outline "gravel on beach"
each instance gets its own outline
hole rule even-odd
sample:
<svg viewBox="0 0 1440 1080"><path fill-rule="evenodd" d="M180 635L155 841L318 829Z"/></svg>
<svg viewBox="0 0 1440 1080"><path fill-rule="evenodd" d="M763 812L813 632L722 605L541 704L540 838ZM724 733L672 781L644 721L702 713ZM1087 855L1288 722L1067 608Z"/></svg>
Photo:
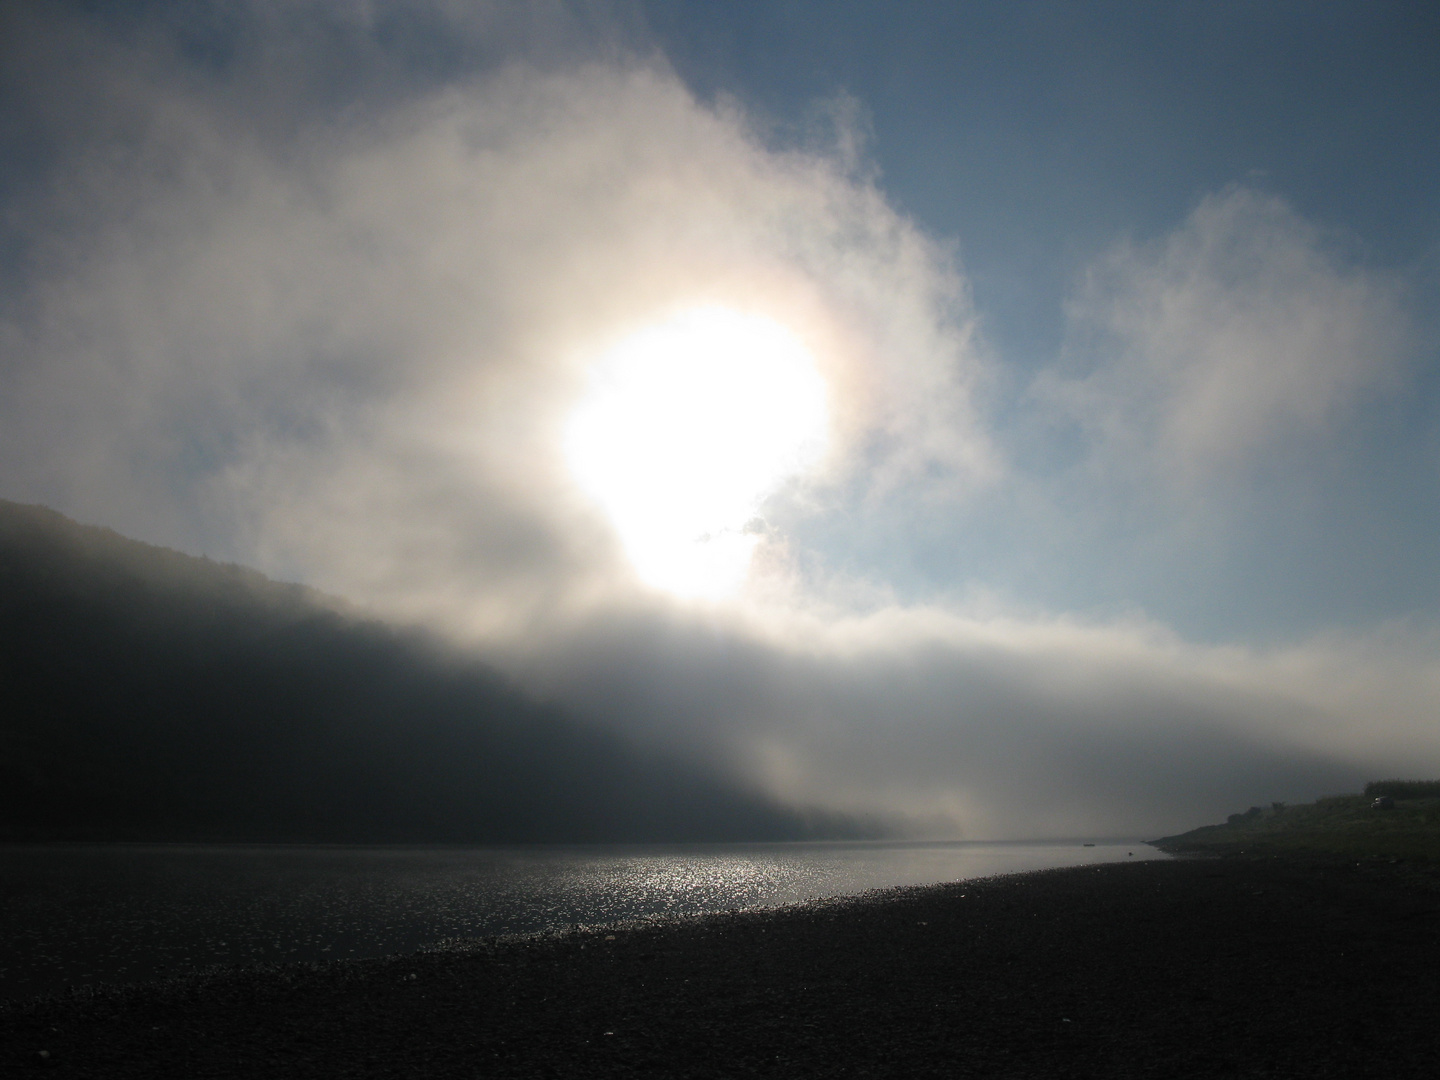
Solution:
<svg viewBox="0 0 1440 1080"><path fill-rule="evenodd" d="M784 1077L1432 1077L1440 1075L1440 870L1421 864L1236 857L1102 865L899 890L778 909L485 942L381 960L214 972L179 980L0 1005L0 1070L91 1077L729 1077L757 1075Z"/></svg>

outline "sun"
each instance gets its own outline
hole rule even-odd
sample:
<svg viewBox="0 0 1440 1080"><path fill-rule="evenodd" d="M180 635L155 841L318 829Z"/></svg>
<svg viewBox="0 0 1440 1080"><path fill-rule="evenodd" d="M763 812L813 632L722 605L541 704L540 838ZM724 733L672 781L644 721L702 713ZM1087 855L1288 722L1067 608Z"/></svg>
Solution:
<svg viewBox="0 0 1440 1080"><path fill-rule="evenodd" d="M572 413L564 431L564 457L578 485L605 511L638 575L648 584L680 596L717 598L735 591L745 581L761 527L755 518L763 501L786 480L815 466L825 451L828 423L826 385L809 350L794 332L769 316L707 305L677 313L628 336L600 354L592 364L590 390Z"/></svg>

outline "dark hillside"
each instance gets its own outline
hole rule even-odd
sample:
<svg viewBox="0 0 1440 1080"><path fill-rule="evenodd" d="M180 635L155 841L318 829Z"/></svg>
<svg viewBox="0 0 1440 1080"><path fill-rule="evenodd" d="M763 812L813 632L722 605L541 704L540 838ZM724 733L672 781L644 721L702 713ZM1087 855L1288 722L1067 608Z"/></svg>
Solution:
<svg viewBox="0 0 1440 1080"><path fill-rule="evenodd" d="M107 530L81 526L48 509L0 502L0 838L519 841L773 839L849 832L844 822L811 818L756 798L689 764L646 755L615 737L530 702L481 664L448 659L418 637L346 617L320 596L247 570L132 541Z"/></svg>
<svg viewBox="0 0 1440 1080"><path fill-rule="evenodd" d="M1377 781L1367 785L1364 795L1340 795L1321 798L1310 804L1288 805L1277 803L1230 815L1228 823L1200 827L1186 833L1153 841L1156 846L1173 853L1276 855L1335 855L1351 858L1389 858L1440 862L1440 783L1419 781ZM1376 796L1397 792L1383 805L1376 805Z"/></svg>

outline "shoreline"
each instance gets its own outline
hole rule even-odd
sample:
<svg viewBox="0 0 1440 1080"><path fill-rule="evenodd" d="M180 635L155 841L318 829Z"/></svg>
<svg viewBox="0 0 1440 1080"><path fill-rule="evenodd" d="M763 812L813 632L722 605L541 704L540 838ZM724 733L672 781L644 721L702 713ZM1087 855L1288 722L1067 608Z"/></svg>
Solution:
<svg viewBox="0 0 1440 1080"><path fill-rule="evenodd" d="M1325 859L1180 858L1085 866L885 891L775 908L464 943L409 955L317 965L213 970L161 983L96 988L0 1005L0 1067L44 1066L74 1076L249 1076L261 1071L300 1076L697 1076L1006 1076L1431 1076L1440 1043L1432 1011L1440 996L1440 869L1429 865Z"/></svg>
<svg viewBox="0 0 1440 1080"><path fill-rule="evenodd" d="M777 844L418 848L175 846L0 847L5 902L0 903L0 1000L25 999L98 983L129 984L166 979L214 967L373 958L420 951L444 940L541 931L667 914L696 914L765 907L898 885L955 881L1062 865L1165 856L1134 844L1092 848L1046 843Z"/></svg>

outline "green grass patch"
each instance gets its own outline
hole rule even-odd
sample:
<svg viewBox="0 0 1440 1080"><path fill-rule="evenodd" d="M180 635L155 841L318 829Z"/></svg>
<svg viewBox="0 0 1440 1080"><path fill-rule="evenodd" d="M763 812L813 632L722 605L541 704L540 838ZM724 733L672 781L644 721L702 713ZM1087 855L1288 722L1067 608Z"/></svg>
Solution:
<svg viewBox="0 0 1440 1080"><path fill-rule="evenodd" d="M1227 823L1201 827L1186 833L1153 841L1154 845L1169 853L1248 854L1320 854L1362 858L1383 857L1440 862L1440 781L1379 781L1366 786L1366 794L1325 797L1310 804L1253 807L1245 813L1232 815ZM1389 795L1394 806L1378 810L1373 804L1378 795Z"/></svg>

